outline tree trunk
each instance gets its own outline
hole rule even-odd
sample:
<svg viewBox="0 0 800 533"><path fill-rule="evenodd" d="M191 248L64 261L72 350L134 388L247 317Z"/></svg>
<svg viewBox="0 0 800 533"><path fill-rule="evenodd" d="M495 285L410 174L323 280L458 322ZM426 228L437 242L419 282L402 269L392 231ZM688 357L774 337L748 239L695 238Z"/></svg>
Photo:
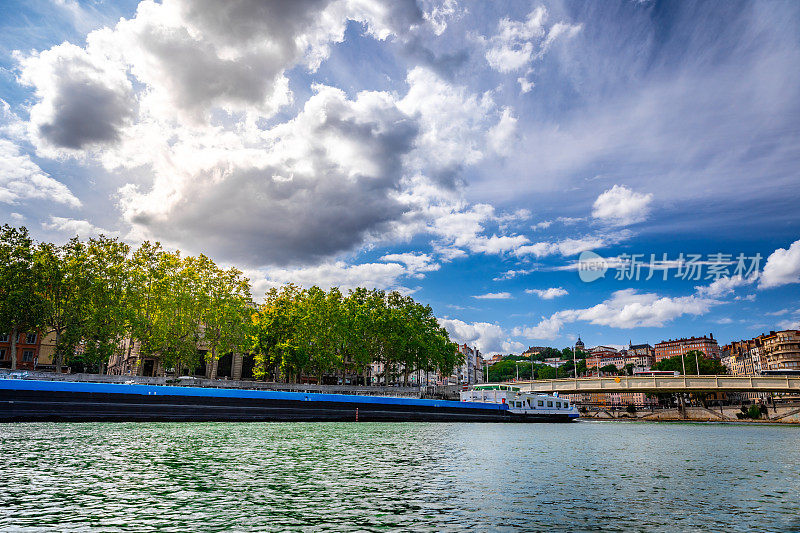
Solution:
<svg viewBox="0 0 800 533"><path fill-rule="evenodd" d="M60 330L56 329L56 338L54 364L55 364L56 372L60 374L61 373L62 357L60 350L60 337L61 335Z"/></svg>
<svg viewBox="0 0 800 533"><path fill-rule="evenodd" d="M13 325L11 333L11 354L10 352L11 360L11 370L17 370L17 325Z"/></svg>
<svg viewBox="0 0 800 533"><path fill-rule="evenodd" d="M133 344L134 342L132 335L128 340L127 353L124 364L123 365L123 369L125 369L131 356ZM122 370L121 369L120 374L122 374Z"/></svg>
<svg viewBox="0 0 800 533"><path fill-rule="evenodd" d="M210 379L216 379L217 375L217 369L215 365L216 355L216 348L212 345L211 349L211 353L210 370L209 375Z"/></svg>

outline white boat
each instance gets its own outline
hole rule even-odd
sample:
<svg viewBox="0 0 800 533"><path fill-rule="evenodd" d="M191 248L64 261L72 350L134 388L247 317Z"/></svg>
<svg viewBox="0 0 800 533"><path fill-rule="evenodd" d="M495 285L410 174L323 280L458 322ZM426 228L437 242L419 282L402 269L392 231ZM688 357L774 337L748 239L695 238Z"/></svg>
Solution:
<svg viewBox="0 0 800 533"><path fill-rule="evenodd" d="M546 394L523 392L519 387L503 384L481 384L460 393L461 402L491 403L507 405L510 415L520 421L564 422L579 418L580 414L577 409L568 399Z"/></svg>

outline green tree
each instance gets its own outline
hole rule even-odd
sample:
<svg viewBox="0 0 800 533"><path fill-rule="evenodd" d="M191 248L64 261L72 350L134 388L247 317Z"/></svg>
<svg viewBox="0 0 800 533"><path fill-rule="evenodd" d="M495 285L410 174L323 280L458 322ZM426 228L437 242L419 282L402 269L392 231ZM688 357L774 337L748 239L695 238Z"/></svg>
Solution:
<svg viewBox="0 0 800 533"><path fill-rule="evenodd" d="M687 375L697 375L699 365L699 375L712 375L727 374L727 369L718 359L707 358L703 352L697 350L693 350L681 355L677 355L660 361L654 364L652 370L672 371L676 371L683 375L684 367Z"/></svg>
<svg viewBox="0 0 800 533"><path fill-rule="evenodd" d="M249 281L239 270L232 268L225 270L219 268L209 259L202 255L195 261L195 267L199 273L201 292L201 304L202 311L201 322L202 340L209 349L210 355L210 363L214 369L219 355L231 352L243 352L249 348L248 342L252 310Z"/></svg>
<svg viewBox="0 0 800 533"><path fill-rule="evenodd" d="M82 314L82 320L76 321L75 333L83 344L83 348L78 354L70 349L71 359L86 369L96 369L102 373L104 366L114 352L121 349L123 339L128 329L128 313L126 297L129 271L128 256L131 248L120 240L102 236L88 240L84 253L80 255L81 248L75 243L75 253L66 255L66 259L75 264L72 270L76 273L73 277L79 285L79 299L80 304L77 308ZM76 340L73 334L69 338L72 347Z"/></svg>
<svg viewBox="0 0 800 533"><path fill-rule="evenodd" d="M42 286L37 277L38 272L35 266L35 246L25 226L18 229L4 224L0 229L0 331L10 334L11 354L11 369L17 369L17 342L20 335L41 329L45 322L45 303L38 289Z"/></svg>
<svg viewBox="0 0 800 533"><path fill-rule="evenodd" d="M607 374L619 374L619 370L617 366L613 364L609 364L604 366L600 368L600 372Z"/></svg>
<svg viewBox="0 0 800 533"><path fill-rule="evenodd" d="M57 372L61 372L66 355L74 354L76 345L80 342L83 335L88 303L86 299L91 281L86 259L86 246L77 238L72 238L65 246L57 247L50 243L40 243L36 248L33 261L38 285L38 292L42 299L43 318L42 324L45 329L43 333L52 332L55 337L55 350L53 362Z"/></svg>

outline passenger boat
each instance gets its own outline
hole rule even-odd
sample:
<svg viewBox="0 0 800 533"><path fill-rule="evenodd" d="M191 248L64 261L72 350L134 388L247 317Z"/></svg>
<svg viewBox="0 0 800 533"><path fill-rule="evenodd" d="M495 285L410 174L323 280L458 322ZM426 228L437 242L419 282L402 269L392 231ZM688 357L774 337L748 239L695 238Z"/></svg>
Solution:
<svg viewBox="0 0 800 533"><path fill-rule="evenodd" d="M343 394L332 394L175 386L12 379L0 379L0 422L29 421L424 421L447 422L524 422L569 420L569 411L559 399L560 407L534 405L535 415L527 414L524 408L517 405L523 395L504 390L502 395L486 393L486 401L453 401Z"/></svg>
<svg viewBox="0 0 800 533"><path fill-rule="evenodd" d="M475 386L470 390L460 392L462 402L491 403L508 406L508 412L513 421L545 422L550 421L564 422L576 419L580 416L576 407L567 399L552 395L522 392L519 387L503 384L484 384Z"/></svg>

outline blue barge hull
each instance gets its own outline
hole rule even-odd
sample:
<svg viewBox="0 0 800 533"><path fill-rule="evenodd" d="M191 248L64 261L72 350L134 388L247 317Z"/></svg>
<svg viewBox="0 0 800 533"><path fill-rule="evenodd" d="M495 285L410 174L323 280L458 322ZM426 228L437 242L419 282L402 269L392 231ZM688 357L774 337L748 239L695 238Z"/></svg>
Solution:
<svg viewBox="0 0 800 533"><path fill-rule="evenodd" d="M510 413L506 404L481 403L370 396L188 387L90 383L10 379L0 381L0 422L38 421L411 421L500 422L570 421L570 416L521 416Z"/></svg>

